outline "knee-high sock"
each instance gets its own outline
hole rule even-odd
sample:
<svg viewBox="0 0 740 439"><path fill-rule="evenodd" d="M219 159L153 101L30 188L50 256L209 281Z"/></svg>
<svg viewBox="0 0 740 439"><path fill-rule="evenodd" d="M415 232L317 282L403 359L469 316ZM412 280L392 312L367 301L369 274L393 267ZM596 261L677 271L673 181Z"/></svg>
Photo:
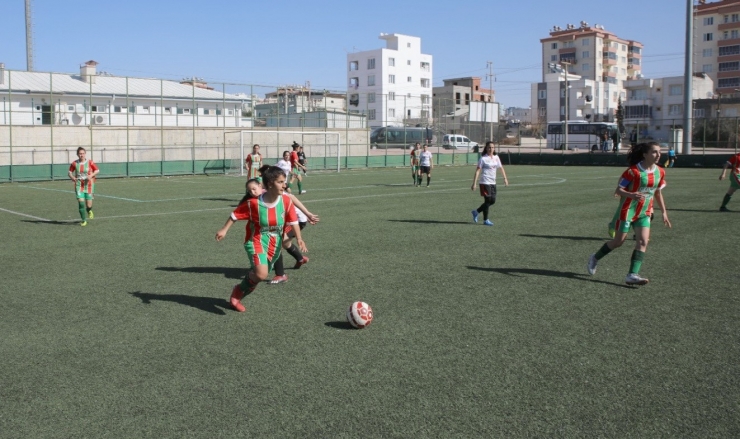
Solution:
<svg viewBox="0 0 740 439"><path fill-rule="evenodd" d="M252 270L251 269L239 285L241 289L245 295L249 294L255 289L259 282L256 278Z"/></svg>
<svg viewBox="0 0 740 439"><path fill-rule="evenodd" d="M302 181L299 179L298 178L297 183L299 194L303 193L302 192Z"/></svg>
<svg viewBox="0 0 740 439"><path fill-rule="evenodd" d="M727 194L726 193L723 199L721 207L726 207L726 206L729 202L732 196L733 195Z"/></svg>
<svg viewBox="0 0 740 439"><path fill-rule="evenodd" d="M427 176L427 187L430 183L431 177L429 176Z"/></svg>
<svg viewBox="0 0 740 439"><path fill-rule="evenodd" d="M78 205L80 217L81 217L82 221L86 221L86 206L84 201L78 201Z"/></svg>
<svg viewBox="0 0 740 439"><path fill-rule="evenodd" d="M632 254L629 273L638 274L645 256L645 252L637 250L634 250Z"/></svg>
<svg viewBox="0 0 740 439"><path fill-rule="evenodd" d="M278 276L282 276L285 274L284 269L283 258L282 251L280 255L278 258L275 263L273 269L274 267L275 274Z"/></svg>
<svg viewBox="0 0 740 439"><path fill-rule="evenodd" d="M303 259L303 255L295 244L291 244L291 246L287 249L286 250L290 255L296 259L296 261L300 261ZM282 254L281 257L282 259Z"/></svg>
<svg viewBox="0 0 740 439"><path fill-rule="evenodd" d="M606 243L596 252L595 257L598 261L612 251L612 249L610 249Z"/></svg>

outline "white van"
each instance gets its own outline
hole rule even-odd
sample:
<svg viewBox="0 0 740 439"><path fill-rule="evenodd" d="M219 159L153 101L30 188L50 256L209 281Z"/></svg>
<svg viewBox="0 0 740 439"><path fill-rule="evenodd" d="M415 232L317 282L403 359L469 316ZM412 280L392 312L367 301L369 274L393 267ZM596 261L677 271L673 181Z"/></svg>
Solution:
<svg viewBox="0 0 740 439"><path fill-rule="evenodd" d="M471 151L478 146L478 143L472 141L464 135L454 134L448 134L443 136L442 145L444 149L459 149L464 150Z"/></svg>

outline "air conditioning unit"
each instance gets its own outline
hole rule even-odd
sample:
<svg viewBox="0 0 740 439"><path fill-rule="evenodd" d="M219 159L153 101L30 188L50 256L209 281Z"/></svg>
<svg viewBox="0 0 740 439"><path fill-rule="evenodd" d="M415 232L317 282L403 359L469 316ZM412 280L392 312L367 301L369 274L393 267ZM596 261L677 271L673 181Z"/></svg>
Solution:
<svg viewBox="0 0 740 439"><path fill-rule="evenodd" d="M108 123L108 116L106 115L93 115L92 118L92 124L99 125L107 125Z"/></svg>
<svg viewBox="0 0 740 439"><path fill-rule="evenodd" d="M85 108L83 104L77 104L76 103L74 112L77 114L81 114L85 113Z"/></svg>

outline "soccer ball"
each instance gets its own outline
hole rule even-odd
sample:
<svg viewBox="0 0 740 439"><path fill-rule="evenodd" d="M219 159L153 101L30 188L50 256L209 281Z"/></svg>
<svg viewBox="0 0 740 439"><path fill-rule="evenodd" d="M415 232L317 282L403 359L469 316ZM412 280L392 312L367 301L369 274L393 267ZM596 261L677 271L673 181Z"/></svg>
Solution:
<svg viewBox="0 0 740 439"><path fill-rule="evenodd" d="M349 308L347 312L347 320L354 328L361 329L369 325L373 319L373 312L371 307L367 303L360 301L355 301Z"/></svg>

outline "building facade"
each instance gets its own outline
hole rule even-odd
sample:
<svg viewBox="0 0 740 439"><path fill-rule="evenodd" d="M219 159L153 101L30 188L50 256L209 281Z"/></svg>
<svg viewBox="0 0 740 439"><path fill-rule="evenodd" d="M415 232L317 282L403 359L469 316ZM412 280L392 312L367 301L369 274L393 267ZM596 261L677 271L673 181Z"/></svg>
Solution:
<svg viewBox="0 0 740 439"><path fill-rule="evenodd" d="M443 79L443 86L433 88L433 116L437 117L468 114L471 100L482 102L494 102L495 95L493 90L481 87L481 77L464 77L464 78Z"/></svg>
<svg viewBox="0 0 740 439"><path fill-rule="evenodd" d="M433 68L432 56L421 52L421 38L399 34L389 34L381 33L379 37L387 43L385 48L347 54L347 77L349 101L348 106L350 112L366 113L369 127L398 126L417 123L426 124L431 121Z"/></svg>
<svg viewBox="0 0 740 439"><path fill-rule="evenodd" d="M729 93L740 87L740 0L722 0L711 2L701 1L695 6L694 23L693 57L694 61L693 68L694 73L700 72L708 75L714 82L717 91L724 93Z"/></svg>

